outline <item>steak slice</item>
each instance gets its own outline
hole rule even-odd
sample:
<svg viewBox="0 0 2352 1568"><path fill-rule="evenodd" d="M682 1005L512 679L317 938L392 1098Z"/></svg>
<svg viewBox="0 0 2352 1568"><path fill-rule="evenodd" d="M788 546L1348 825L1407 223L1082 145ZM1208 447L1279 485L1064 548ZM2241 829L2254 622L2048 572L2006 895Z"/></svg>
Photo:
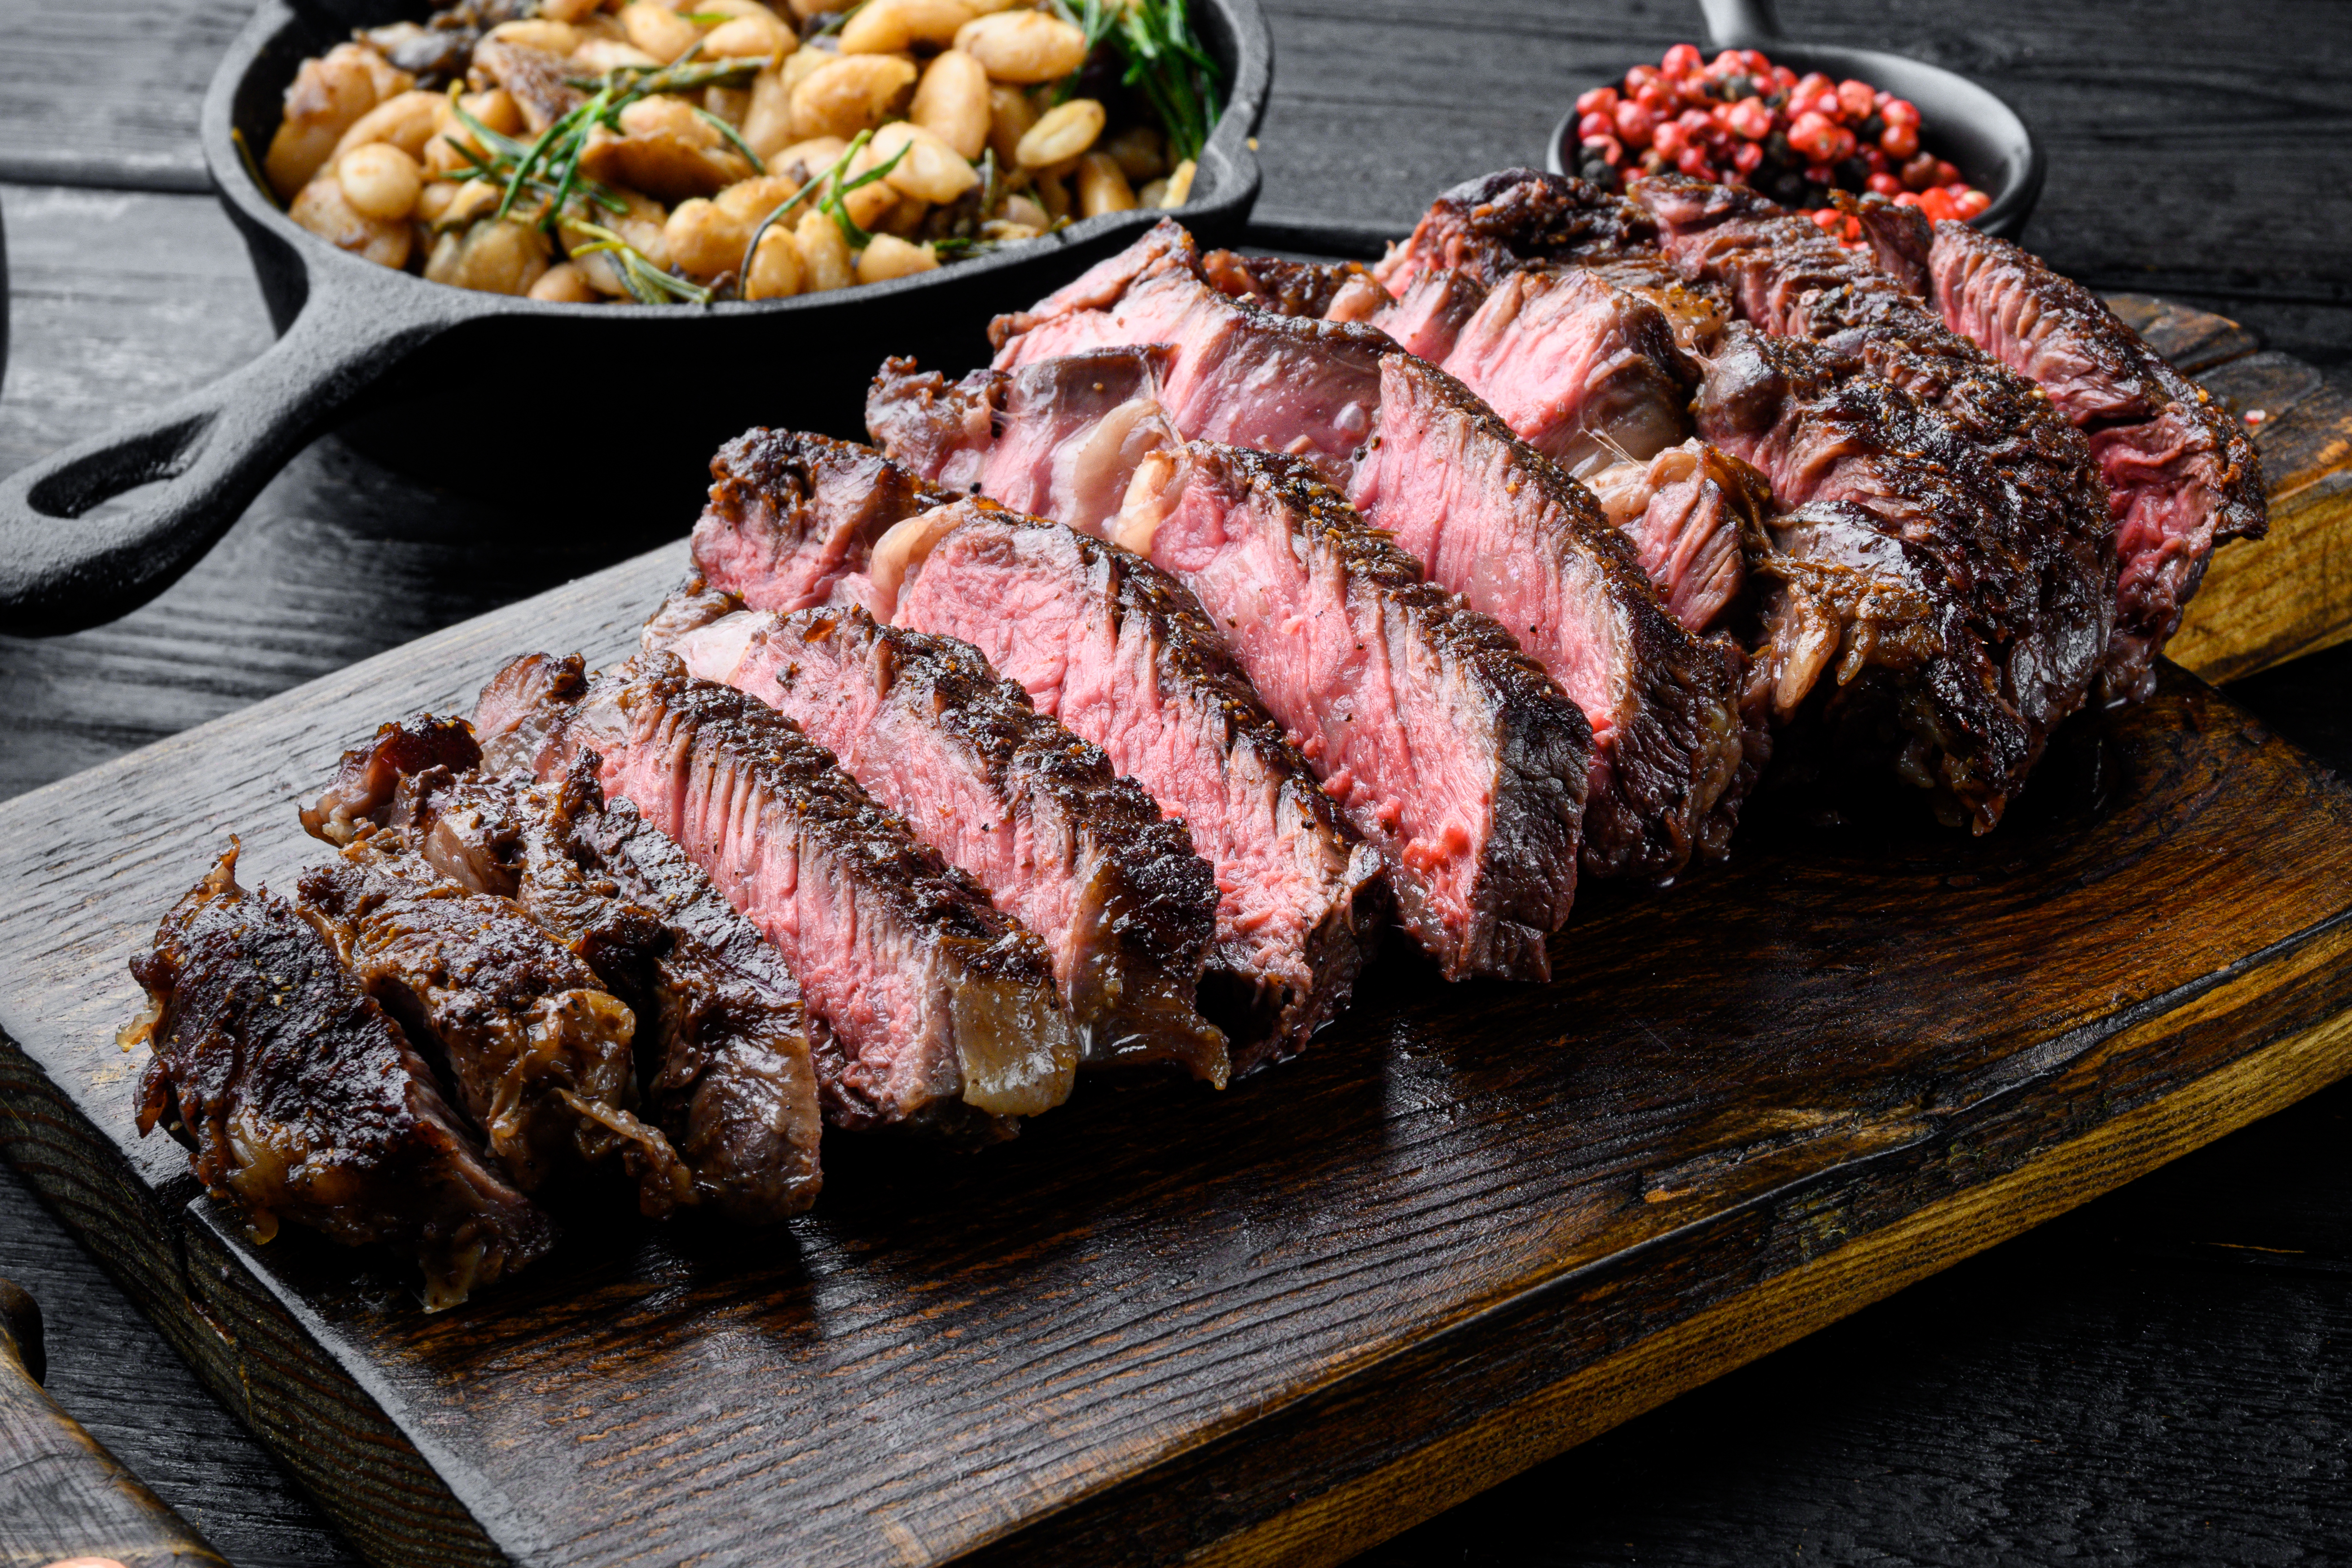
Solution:
<svg viewBox="0 0 2352 1568"><path fill-rule="evenodd" d="M527 767L543 780L563 776L580 756L594 753L606 795L629 800L650 826L675 840L783 956L825 1030L812 1042L827 1120L848 1128L915 1127L972 1142L1011 1137L1018 1121L1066 1100L1078 1049L1043 944L917 838L905 818L877 803L791 720L731 688L695 679L672 655L644 654L588 681L577 659L531 655L509 663L484 689L475 721L492 765Z"/></svg>
<svg viewBox="0 0 2352 1568"><path fill-rule="evenodd" d="M446 1058L461 1100L519 1188L530 1192L619 1154L637 1181L639 1207L649 1215L664 1215L691 1193L690 1181L660 1131L635 1119L635 1016L583 963L509 900L476 893L432 868L404 830L385 829L356 838L333 862L306 869L299 881L300 911L332 946L338 957L414 1037L433 1040Z"/></svg>
<svg viewBox="0 0 2352 1568"><path fill-rule="evenodd" d="M1701 390L1696 410L1702 437L1769 475L1776 498L1800 512L1828 504L1836 526L1795 539L1792 556L1815 554L1884 580L1879 603L1906 602L1916 635L1882 639L1865 619L1838 628L1855 651L1839 687L1823 693L1823 716L1846 749L1873 752L1909 781L1936 792L1939 812L1982 833L1994 826L2047 740L2048 725L2015 695L2081 652L2050 647L2053 639L2088 639L2096 626L2051 618L2037 597L2033 552L2008 489L1990 476L1976 449L1938 413L1849 355L1801 339L1772 337L1734 322ZM1891 752L1869 743L1874 730L1905 737ZM1861 603L1854 594L1830 594L1820 604Z"/></svg>
<svg viewBox="0 0 2352 1568"><path fill-rule="evenodd" d="M2260 539L2267 530L2267 500L2258 455L2242 425L2156 353L2094 294L2020 248L1959 223L1936 225L1927 261L1943 321L2006 366L2037 383L2059 413L2083 431L2106 484L2120 563L2115 629L2101 672L2102 695L2110 700L2144 699L2154 688L2153 658L2178 627L2216 545L2234 538Z"/></svg>
<svg viewBox="0 0 2352 1568"><path fill-rule="evenodd" d="M2116 589L2114 523L2105 489L2086 442L2032 382L1991 360L1873 262L1846 250L1814 224L1751 193L1672 175L1635 182L1634 195L1658 216L1664 249L1685 274L1718 282L1730 290L1741 316L1773 333L1818 340L1887 379L1949 424L1964 447L1974 447L1976 471L2001 491L1999 504L2016 515L2012 561L2002 563L2002 593L2015 595L2009 612L2026 622L2008 642L2032 657L2009 668L2007 694L2018 706L2039 752L2041 738L2082 706L2097 674L2114 622ZM1878 231L1926 219L1872 208ZM1783 504L1802 502L1779 487Z"/></svg>
<svg viewBox="0 0 2352 1568"><path fill-rule="evenodd" d="M1199 1016L1195 1000L1214 927L1216 880L1181 822L1166 820L1142 786L1118 774L1105 753L1034 709L1022 687L1000 679L970 644L877 621L856 605L776 616L709 595L698 579L676 598L699 601L709 618L682 634L675 610L646 645L675 653L697 677L737 688L790 717L877 799L921 826L923 837L1045 941L1090 1066L1171 1063L1222 1087L1229 1072L1224 1037Z"/></svg>
<svg viewBox="0 0 2352 1568"><path fill-rule="evenodd" d="M499 778L436 764L409 773L368 824L406 830L432 868L473 891L511 900L582 959L638 1019L634 1055L648 1115L661 1129L692 1178L684 1201L711 1204L738 1223L764 1224L806 1211L820 1190L818 1110L806 1016L797 982L772 949L679 851L648 829L627 802L607 804L585 760L561 779L541 785L520 773ZM399 742L400 732L464 731L463 721L425 721L422 725L385 726L375 747L345 754L345 775L367 755L421 752ZM637 868L640 842L661 849L650 873Z"/></svg>
<svg viewBox="0 0 2352 1568"><path fill-rule="evenodd" d="M1393 349L1381 358L1374 434L1352 462L1350 497L1368 521L1423 563L1430 577L1509 629L1580 708L1592 736L1582 857L1591 874L1673 876L1696 854L1718 855L1726 848L1764 739L1739 710L1736 652L1691 637L1665 613L1633 552L1582 487L1514 436L1456 381ZM1056 516L1089 531L1106 527L1058 484L1069 468L1023 459L1044 443L1023 433L1031 422L1048 426L1067 445L1082 442L1051 404L1031 395L1015 410L1002 390L1009 384L1133 386L1139 395L1118 409L1119 450L1173 444L1144 374L1167 357L1158 349L1129 349L1133 375L1079 372L1071 361L1050 361L966 377L964 395L1005 405L992 419L995 446L960 471L977 474L994 498L1019 510ZM939 402L928 388L909 397L904 375L877 382L868 413L876 430L899 436ZM939 449L918 437L906 443L910 456ZM1098 366L1105 351L1080 357Z"/></svg>
<svg viewBox="0 0 2352 1568"><path fill-rule="evenodd" d="M1496 622L1423 579L1418 563L1365 521L1300 458L1193 441L1145 460L1118 521L1119 540L1191 588L1276 716L1296 736L1328 792L1387 862L1403 922L1452 979L1470 974L1549 978L1548 935L1565 922L1573 897L1591 732L1575 705Z"/></svg>
<svg viewBox="0 0 2352 1568"><path fill-rule="evenodd" d="M884 543L899 566L878 609L899 623L970 640L1038 707L1103 748L1116 769L1138 780L1189 832L1214 869L1217 898L1214 941L1201 985L1201 1009L1228 1034L1236 1073L1293 1055L1344 1006L1384 921L1388 895L1378 856L1347 824L1187 588L1136 554L1062 526L1006 510L965 505L915 518Z"/></svg>
<svg viewBox="0 0 2352 1568"><path fill-rule="evenodd" d="M191 1147L191 1171L216 1200L240 1205L252 1236L267 1242L284 1219L319 1231L349 1247L380 1243L422 1268L427 1311L441 1311L543 1255L553 1243L553 1226L498 1169L436 1087L432 1068L315 930L281 900L237 885L235 847L162 921L151 948L130 965L150 999L146 1014L121 1035L126 1048L144 1042L153 1053L142 1077L137 1122L142 1136L162 1123Z"/></svg>
<svg viewBox="0 0 2352 1568"><path fill-rule="evenodd" d="M871 448L817 436L755 428L721 447L712 459L713 482L705 510L692 531L697 567L715 588L741 596L753 608L788 612L824 603L841 576L859 569L880 534L908 511L953 498L916 479L908 469L882 461Z"/></svg>

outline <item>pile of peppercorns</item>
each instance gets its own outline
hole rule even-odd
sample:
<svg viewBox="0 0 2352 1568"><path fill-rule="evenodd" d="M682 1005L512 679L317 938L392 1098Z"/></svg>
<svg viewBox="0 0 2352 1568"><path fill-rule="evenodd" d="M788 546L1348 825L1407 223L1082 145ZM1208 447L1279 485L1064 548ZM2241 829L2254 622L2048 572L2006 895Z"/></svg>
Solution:
<svg viewBox="0 0 2352 1568"><path fill-rule="evenodd" d="M1835 80L1818 72L1801 77L1756 50L1724 50L1708 62L1695 45L1670 47L1658 66L1637 65L1627 71L1622 87L1596 88L1578 99L1579 174L1611 190L1622 189L1625 178L1676 171L1700 179L1755 188L1787 207L1806 211L1850 245L1862 242L1858 223L1832 207L1832 191L1873 192L1920 208L1930 220L1971 219L1990 207L1990 196L1963 182L1955 165L1921 149L1917 108L1859 79Z"/></svg>

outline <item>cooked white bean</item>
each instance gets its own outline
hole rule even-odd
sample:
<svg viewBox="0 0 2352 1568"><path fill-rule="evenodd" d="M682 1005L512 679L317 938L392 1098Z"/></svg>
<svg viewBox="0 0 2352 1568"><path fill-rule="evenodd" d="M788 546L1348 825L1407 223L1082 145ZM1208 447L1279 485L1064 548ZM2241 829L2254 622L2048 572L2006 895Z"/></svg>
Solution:
<svg viewBox="0 0 2352 1568"><path fill-rule="evenodd" d="M426 277L433 280L482 291L523 296L550 268L544 238L535 227L510 219L480 221L465 231L451 230L440 237L426 265Z"/></svg>
<svg viewBox="0 0 2352 1568"><path fill-rule="evenodd" d="M1027 85L1055 80L1073 73L1085 62L1086 36L1080 27L1038 10L1014 9L976 18L957 31L953 47L976 58L994 80Z"/></svg>
<svg viewBox="0 0 2352 1568"><path fill-rule="evenodd" d="M700 40L699 29L679 14L650 0L638 0L621 8L618 17L629 42L662 62L672 61Z"/></svg>
<svg viewBox="0 0 2352 1568"><path fill-rule="evenodd" d="M509 21L492 27L484 39L536 49L566 58L583 42L580 32L567 23L541 17Z"/></svg>
<svg viewBox="0 0 2352 1568"><path fill-rule="evenodd" d="M909 119L933 134L968 162L978 161L987 145L992 121L988 77L983 68L971 56L951 48L938 55L924 70L909 110Z"/></svg>
<svg viewBox="0 0 2352 1568"><path fill-rule="evenodd" d="M1051 218L1040 202L1027 195L1016 194L1005 198L1001 209L1005 221L1042 231L1050 225Z"/></svg>
<svg viewBox="0 0 2352 1568"><path fill-rule="evenodd" d="M793 130L800 139L829 135L847 137L877 125L899 96L917 80L917 71L910 62L893 55L843 56L817 68L792 90Z"/></svg>
<svg viewBox="0 0 2352 1568"><path fill-rule="evenodd" d="M783 299L801 292L805 270L796 237L780 223L762 235L741 290L746 300Z"/></svg>
<svg viewBox="0 0 2352 1568"><path fill-rule="evenodd" d="M345 153L336 163L335 177L351 206L364 216L376 219L405 219L414 209L422 188L421 172L416 162L398 147L383 142L370 142Z"/></svg>
<svg viewBox="0 0 2352 1568"><path fill-rule="evenodd" d="M343 133L379 101L375 82L364 62L339 50L325 58L303 60L286 93L284 116L265 157L265 174L281 200L292 200L327 162Z"/></svg>
<svg viewBox="0 0 2352 1568"><path fill-rule="evenodd" d="M343 249L386 267L397 268L406 264L413 239L413 227L404 219L388 221L367 216L352 206L336 179L323 176L304 186L289 208L289 216L299 226Z"/></svg>
<svg viewBox="0 0 2352 1568"><path fill-rule="evenodd" d="M1195 163L1190 159L1179 163L1167 181L1167 188L1159 205L1162 207L1171 209L1182 206L1188 200L1195 174Z"/></svg>
<svg viewBox="0 0 2352 1568"><path fill-rule="evenodd" d="M714 200L718 206L737 219L754 225L799 192L803 182L782 173L773 173L739 182L724 189Z"/></svg>
<svg viewBox="0 0 2352 1568"><path fill-rule="evenodd" d="M624 39L592 38L584 41L571 58L570 63L584 76L597 76L621 66L656 67L664 63L646 51Z"/></svg>
<svg viewBox="0 0 2352 1568"><path fill-rule="evenodd" d="M386 143L396 147L415 160L422 157L425 144L446 108L446 99L436 93L410 90L379 103L345 130L328 163L336 163L349 150L372 143Z"/></svg>
<svg viewBox="0 0 2352 1568"><path fill-rule="evenodd" d="M746 222L707 199L698 198L684 202L672 211L663 231L673 263L696 279L705 281L740 265L754 222Z"/></svg>
<svg viewBox="0 0 2352 1568"><path fill-rule="evenodd" d="M778 57L797 47L797 37L772 16L751 16L747 14L719 24L703 36L703 56L714 58L767 58Z"/></svg>
<svg viewBox="0 0 2352 1568"><path fill-rule="evenodd" d="M848 142L838 137L820 137L792 143L767 160L771 171L803 183L822 175L842 158Z"/></svg>
<svg viewBox="0 0 2352 1568"><path fill-rule="evenodd" d="M603 0L540 0L539 12L541 16L563 23L579 24L588 19L600 9Z"/></svg>
<svg viewBox="0 0 2352 1568"><path fill-rule="evenodd" d="M901 193L931 204L950 203L980 184L980 175L969 162L933 132L912 121L896 121L882 128L869 144L877 163L886 162L904 150L904 155L884 180Z"/></svg>
<svg viewBox="0 0 2352 1568"><path fill-rule="evenodd" d="M1089 99L1072 99L1045 113L1020 139L1015 151L1015 160L1023 168L1044 169L1066 163L1088 150L1098 137L1108 118L1102 103Z"/></svg>
<svg viewBox="0 0 2352 1568"><path fill-rule="evenodd" d="M1033 175L1033 188L1038 200L1052 220L1072 216L1072 203L1065 183L1059 176L1040 170Z"/></svg>
<svg viewBox="0 0 2352 1568"><path fill-rule="evenodd" d="M1076 174L1078 207L1082 216L1090 217L1106 213L1131 210L1139 204L1125 174L1116 159L1106 153L1089 153L1080 159Z"/></svg>
<svg viewBox="0 0 2352 1568"><path fill-rule="evenodd" d="M778 150L789 144L793 139L790 89L782 66L772 65L760 71L751 83L748 106L738 131L763 161L771 160Z"/></svg>
<svg viewBox="0 0 2352 1568"><path fill-rule="evenodd" d="M531 299L549 302L595 303L601 296L589 283L581 267L567 261L550 268L529 288L528 296Z"/></svg>
<svg viewBox="0 0 2352 1568"><path fill-rule="evenodd" d="M872 283L938 269L940 264L932 248L927 245L919 246L889 234L877 235L857 258L856 278L860 283Z"/></svg>
<svg viewBox="0 0 2352 1568"><path fill-rule="evenodd" d="M355 42L348 42L338 46L324 58L331 59L347 59L356 63L369 73L378 102L415 88L415 79L412 74L394 66L380 53L371 47Z"/></svg>
<svg viewBox="0 0 2352 1568"><path fill-rule="evenodd" d="M823 212L808 211L802 216L793 232L803 268L802 292L814 292L845 287L855 280L854 256L833 219Z"/></svg>
<svg viewBox="0 0 2352 1568"><path fill-rule="evenodd" d="M853 13L839 33L839 48L843 54L894 53L921 44L940 47L949 45L977 13L962 0L868 0Z"/></svg>
<svg viewBox="0 0 2352 1568"><path fill-rule="evenodd" d="M995 151L1000 166L1008 170L1016 166L1018 143L1038 118L1026 95L1016 88L1000 85L990 88L991 126L988 142Z"/></svg>

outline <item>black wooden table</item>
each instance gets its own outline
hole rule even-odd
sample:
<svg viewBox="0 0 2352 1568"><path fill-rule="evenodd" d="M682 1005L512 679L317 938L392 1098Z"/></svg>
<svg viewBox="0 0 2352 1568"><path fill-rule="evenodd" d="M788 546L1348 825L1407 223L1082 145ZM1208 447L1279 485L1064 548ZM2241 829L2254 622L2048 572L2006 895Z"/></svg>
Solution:
<svg viewBox="0 0 2352 1568"><path fill-rule="evenodd" d="M2352 1085L2327 1093L1622 1427L1371 1552L1378 1564L1627 1562L2319 1562L2352 1542ZM2026 243L2095 288L2162 293L2241 319L2274 345L2331 368L2352 359L2352 12L2329 2L2053 7L2029 0L1877 5L1789 1L1780 9L1791 35L1913 52L1972 74L2011 100L2045 142L2053 167ZM9 245L12 357L0 390L0 473L201 384L259 352L269 334L240 248L208 195L192 128L205 81L247 12L241 0L150 0L137 6L0 0L0 197ZM328 438L295 460L205 565L156 603L112 626L56 641L0 640L0 797L27 789L673 536L685 520L502 511L390 476ZM1695 5L1539 0L1268 0L1279 49L1259 218L1290 236L1334 223L1404 226L1439 187L1539 151L1566 96L1696 31ZM15 1177L0 1168L0 1273L33 1289L49 1312L51 1388L113 1449L247 1568L353 1561L319 1515ZM2352 647L2241 682L2238 698L2339 770L2352 769Z"/></svg>

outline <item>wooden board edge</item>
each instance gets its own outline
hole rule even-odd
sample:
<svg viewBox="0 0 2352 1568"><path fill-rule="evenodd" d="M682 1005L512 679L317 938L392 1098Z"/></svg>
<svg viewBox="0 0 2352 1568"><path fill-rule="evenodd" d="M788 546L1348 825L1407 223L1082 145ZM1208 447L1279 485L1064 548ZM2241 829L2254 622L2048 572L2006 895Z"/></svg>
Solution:
<svg viewBox="0 0 2352 1568"><path fill-rule="evenodd" d="M2175 1094L2137 1108L1989 1182L1958 1192L1774 1278L1739 1298L1697 1313L1390 1464L1311 1498L1185 1556L1201 1568L1314 1568L1344 1561L1603 1432L2294 1103L2352 1073L2352 1010L2251 1052Z"/></svg>
<svg viewBox="0 0 2352 1568"><path fill-rule="evenodd" d="M203 1223L141 1184L121 1152L90 1126L33 1058L0 1030L0 1151L208 1388L275 1457L362 1557L389 1568L499 1568L509 1562L397 1424ZM192 1203L198 1189L192 1178L184 1186Z"/></svg>
<svg viewBox="0 0 2352 1568"><path fill-rule="evenodd" d="M2328 486L2324 492L2273 513L2270 536L2260 542L2235 542L2216 552L2180 629L2167 646L2166 656L2212 684L2237 679L2352 639L2352 486Z"/></svg>

